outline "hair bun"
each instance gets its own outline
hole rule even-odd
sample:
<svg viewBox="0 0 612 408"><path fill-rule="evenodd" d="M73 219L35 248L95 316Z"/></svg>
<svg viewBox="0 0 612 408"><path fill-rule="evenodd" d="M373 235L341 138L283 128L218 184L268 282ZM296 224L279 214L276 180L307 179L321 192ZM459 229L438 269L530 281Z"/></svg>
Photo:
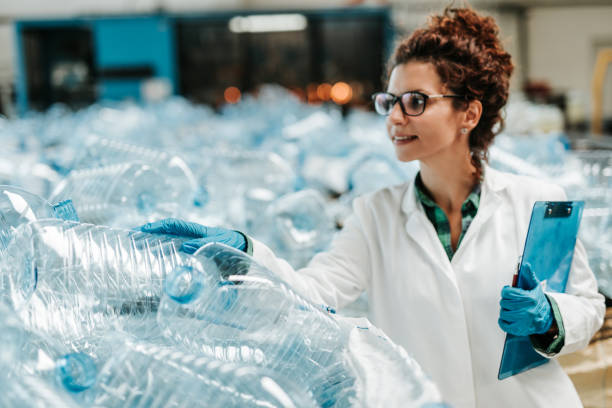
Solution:
<svg viewBox="0 0 612 408"><path fill-rule="evenodd" d="M447 35L454 35L466 38L472 38L479 44L489 47L496 47L499 43L498 34L499 36L499 30L498 26L493 18L488 16L483 16L471 9L467 8L446 8L442 15L432 16L429 24L429 28L437 29L440 34Z"/></svg>

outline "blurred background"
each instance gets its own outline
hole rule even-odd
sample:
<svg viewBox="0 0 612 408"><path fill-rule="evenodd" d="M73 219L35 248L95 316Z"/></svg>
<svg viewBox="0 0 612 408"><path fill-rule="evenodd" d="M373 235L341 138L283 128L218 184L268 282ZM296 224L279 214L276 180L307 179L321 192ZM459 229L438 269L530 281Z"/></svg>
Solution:
<svg viewBox="0 0 612 408"><path fill-rule="evenodd" d="M62 0L0 0L0 184L17 185L52 202L71 197L82 221L125 228L168 215L240 229L266 242L295 266L304 265L313 254L326 248L334 233L341 228L355 196L414 177L418 166L397 162L384 130L384 119L373 113L370 95L382 89L385 62L397 39L425 23L430 12L439 12L450 2L434 0L307 0L297 1L261 0ZM491 149L491 165L503 170L548 179L565 187L569 198L587 201L580 232L602 292L611 306L612 290L612 0L472 0L471 6L496 18L507 50L512 54L516 66L506 113L506 126ZM587 350L560 359L587 407L604 407L612 396L612 319L608 319ZM366 296L342 314L367 315Z"/></svg>
<svg viewBox="0 0 612 408"><path fill-rule="evenodd" d="M259 84L274 82L289 88L304 100L317 102L328 97L324 84L349 83L353 96L346 102L349 106L367 104L371 93L379 88L383 62L391 49L395 35L409 32L425 22L428 14L445 6L448 2L433 0L353 0L311 1L243 0L209 1L182 0L98 1L91 0L54 2L2 0L0 8L0 87L2 94L2 111L7 115L29 109L45 109L55 102L63 102L76 108L104 98L142 97L141 83L154 79L161 80L170 93L182 95L197 103L218 104L236 99L239 92L252 92ZM601 129L612 134L612 79L596 80L593 76L598 55L612 45L612 3L608 0L473 0L472 5L496 18L501 27L503 37L517 67L512 83L513 91L525 91L530 100L558 105L563 113L565 129L590 130L593 114L602 119ZM293 17L277 20L265 17L290 11Z"/></svg>

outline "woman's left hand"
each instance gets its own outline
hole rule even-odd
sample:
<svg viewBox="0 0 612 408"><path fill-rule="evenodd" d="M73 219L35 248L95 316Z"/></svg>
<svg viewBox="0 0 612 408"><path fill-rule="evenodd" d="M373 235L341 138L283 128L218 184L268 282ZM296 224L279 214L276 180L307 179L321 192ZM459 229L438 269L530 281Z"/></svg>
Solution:
<svg viewBox="0 0 612 408"><path fill-rule="evenodd" d="M523 265L523 275L526 280L526 286L532 289L528 290L507 286L502 289L500 305L501 309L498 321L499 326L506 332L518 336L523 336L546 333L553 323L553 314L551 305L530 265Z"/></svg>

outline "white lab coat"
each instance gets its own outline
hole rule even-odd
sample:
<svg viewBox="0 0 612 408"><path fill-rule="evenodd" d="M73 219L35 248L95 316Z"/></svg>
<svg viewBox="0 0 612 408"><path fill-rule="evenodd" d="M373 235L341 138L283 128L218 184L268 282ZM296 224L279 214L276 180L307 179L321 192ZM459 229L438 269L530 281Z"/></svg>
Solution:
<svg viewBox="0 0 612 408"><path fill-rule="evenodd" d="M433 226L427 218L414 192L414 182L381 190L355 200L354 213L333 242L330 251L316 255L308 266L296 272L287 262L278 258L263 243L253 240L253 256L312 301L339 308L353 301L366 289L369 301L369 319L412 355L440 388L444 399L455 407L576 407L582 406L572 383L554 358L546 364L501 381L497 377L505 336L498 324L500 292L503 286L511 283L526 235L532 207L535 200L565 200L562 188L530 178L502 173L487 167L478 211L451 262L447 256ZM605 309L603 297L598 294L596 280L588 265L584 248L579 241L576 248L566 293L552 295L558 304L565 328L565 344L559 355L584 348L602 323Z"/></svg>

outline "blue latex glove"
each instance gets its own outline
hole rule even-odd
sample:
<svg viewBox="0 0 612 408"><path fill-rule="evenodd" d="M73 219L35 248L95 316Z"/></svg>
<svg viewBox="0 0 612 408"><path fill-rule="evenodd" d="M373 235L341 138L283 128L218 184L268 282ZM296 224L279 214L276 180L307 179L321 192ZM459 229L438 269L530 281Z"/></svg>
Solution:
<svg viewBox="0 0 612 408"><path fill-rule="evenodd" d="M193 253L206 244L215 242L222 243L240 250L244 251L246 247L246 240L243 234L232 230L216 227L207 227L196 223L188 222L172 218L168 218L155 222L146 224L140 227L141 232L163 234L189 238L194 238L183 243L180 250L189 254Z"/></svg>
<svg viewBox="0 0 612 408"><path fill-rule="evenodd" d="M536 334L541 334L547 332L553 323L553 315L552 308L548 299L544 293L538 279L529 264L524 264L522 271L522 275L529 290L506 286L502 289L500 305L501 309L498 324L505 332L519 336L524 336Z"/></svg>

